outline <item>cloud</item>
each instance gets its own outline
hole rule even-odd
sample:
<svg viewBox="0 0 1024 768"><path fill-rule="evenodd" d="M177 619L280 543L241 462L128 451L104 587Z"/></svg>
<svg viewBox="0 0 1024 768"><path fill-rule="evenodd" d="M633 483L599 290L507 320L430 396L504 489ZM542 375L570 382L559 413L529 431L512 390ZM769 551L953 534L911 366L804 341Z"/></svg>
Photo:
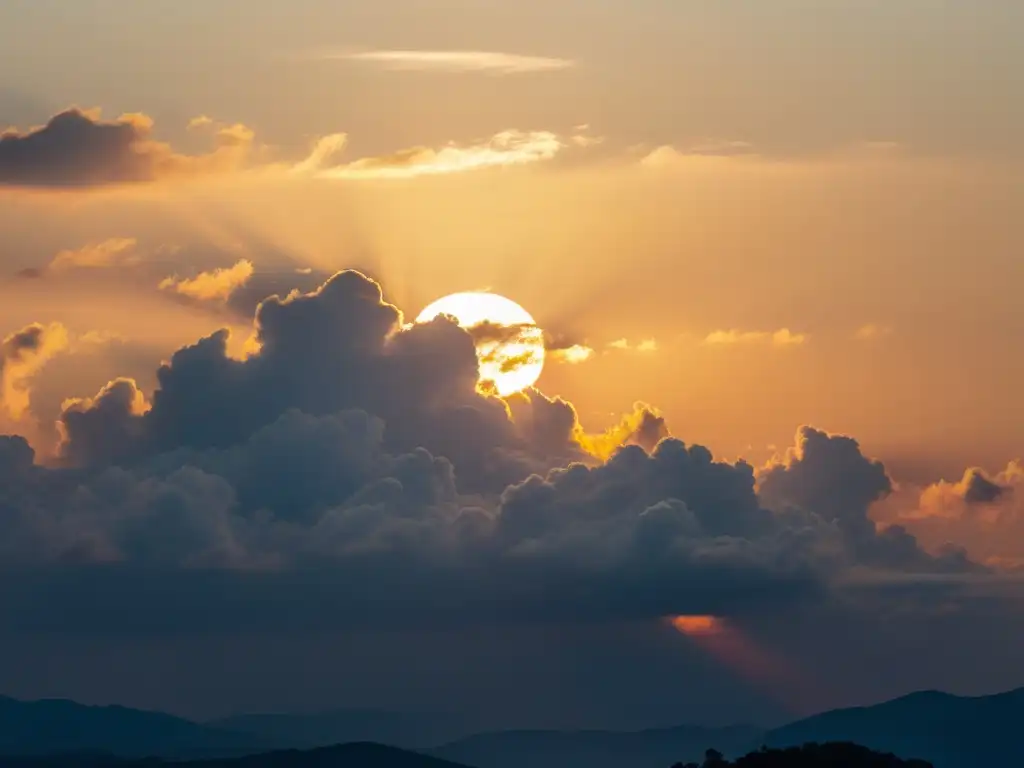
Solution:
<svg viewBox="0 0 1024 768"><path fill-rule="evenodd" d="M588 346L576 344L563 349L557 349L551 352L551 357L558 361L570 364L577 364L582 363L590 359L594 354L594 350Z"/></svg>
<svg viewBox="0 0 1024 768"><path fill-rule="evenodd" d="M552 160L566 145L556 134L546 131L529 131L507 130L477 144L460 145L453 143L439 149L417 147L406 149L386 156L361 158L345 164L332 165L328 162L345 146L345 137L340 134L323 138L317 143L309 157L294 167L294 172L312 174L319 178L358 180L387 179L406 179L429 175L448 174L490 168L529 164Z"/></svg>
<svg viewBox="0 0 1024 768"><path fill-rule="evenodd" d="M937 552L948 541L959 542L973 558L988 564L1017 567L1024 566L1024 466L1015 461L996 473L989 473L979 468L968 468L959 480L953 482L941 480L924 487L907 486L902 488L886 503L875 509L875 517L881 524L905 526L930 549Z"/></svg>
<svg viewBox="0 0 1024 768"><path fill-rule="evenodd" d="M137 265L141 260L141 256L137 249L137 241L133 238L111 238L106 240L89 244L74 250L62 250L52 260L45 271L52 272L62 272L77 269L101 269Z"/></svg>
<svg viewBox="0 0 1024 768"><path fill-rule="evenodd" d="M870 323L862 326L855 331L854 338L861 341L870 341L880 339L892 334L892 329L886 326Z"/></svg>
<svg viewBox="0 0 1024 768"><path fill-rule="evenodd" d="M56 189L91 188L180 179L252 169L284 175L353 180L404 179L482 169L532 164L551 160L567 148L586 149L601 141L581 132L563 138L550 131L510 129L470 143L453 142L438 148L418 146L385 155L337 161L349 141L346 133L332 133L318 139L306 157L297 163L271 160L265 148L256 146L254 132L245 125L217 122L205 116L193 119L186 128L208 133L215 147L205 154L181 154L168 144L152 139L153 120L144 114L125 114L113 121L102 121L99 111L73 108L55 115L46 125L21 132L10 130L0 135L0 186ZM32 270L25 270L24 277L39 276Z"/></svg>
<svg viewBox="0 0 1024 768"><path fill-rule="evenodd" d="M620 338L609 343L608 347L615 350L626 351L630 350L642 353L652 353L658 350L658 342L654 339L644 339L635 344L631 344L629 340L624 338Z"/></svg>
<svg viewBox="0 0 1024 768"><path fill-rule="evenodd" d="M62 325L55 323L48 326L33 324L7 336L0 345L0 404L15 421L21 419L30 406L29 382L53 356L68 348L68 333Z"/></svg>
<svg viewBox="0 0 1024 768"><path fill-rule="evenodd" d="M247 159L253 133L243 126L230 126L217 131L215 148L205 155L186 155L175 153L169 145L152 139L153 119L141 114L125 114L113 121L102 121L99 111L73 108L55 115L46 125L21 133L11 129L0 136L0 185L20 187L53 188L81 188L149 182L166 178L179 178L236 169Z"/></svg>
<svg viewBox="0 0 1024 768"><path fill-rule="evenodd" d="M457 73L479 72L492 74L507 75L559 71L575 67L576 63L570 59L520 55L496 52L471 51L377 50L327 55L322 58L336 58L373 64L391 70L414 71L433 71Z"/></svg>
<svg viewBox="0 0 1024 768"><path fill-rule="evenodd" d="M531 390L501 400L478 391L476 345L472 335L447 318L410 326L374 280L345 270L310 292L267 298L256 308L253 331L259 348L243 361L228 356L225 329L178 350L160 368L151 398L130 379L114 380L93 397L68 400L60 418L59 465L39 467L23 438L0 438L0 478L0 564L23 574L0 602L0 611L19 611L25 626L90 626L102 595L104 619L125 630L172 625L245 627L273 619L300 626L649 619L678 615L727 615L816 601L842 588L844 577L860 569L909 576L971 573L977 567L953 551L930 556L902 527L875 528L867 510L893 490L883 465L864 456L853 439L804 428L791 452L759 475L747 463L717 461L708 449L672 437L662 414L643 404L601 436L586 434L571 403ZM126 587L112 591L96 588L114 576ZM12 343L12 349L40 349L38 341Z"/></svg>
<svg viewBox="0 0 1024 768"><path fill-rule="evenodd" d="M237 289L245 284L254 275L254 266L249 260L243 259L236 262L233 266L200 273L196 277L188 279L169 277L160 282L159 289L174 292L199 301L227 301Z"/></svg>
<svg viewBox="0 0 1024 768"><path fill-rule="evenodd" d="M800 333L795 333L786 327L773 332L759 331L743 331L735 329L713 331L706 336L703 343L712 346L723 346L743 344L768 344L779 347L802 345L808 340L808 335Z"/></svg>

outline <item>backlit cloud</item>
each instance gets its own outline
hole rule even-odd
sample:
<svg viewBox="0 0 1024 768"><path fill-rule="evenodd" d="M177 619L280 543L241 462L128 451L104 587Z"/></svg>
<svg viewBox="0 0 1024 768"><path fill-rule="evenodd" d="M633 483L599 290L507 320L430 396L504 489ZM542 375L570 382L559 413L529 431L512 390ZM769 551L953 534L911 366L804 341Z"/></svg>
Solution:
<svg viewBox="0 0 1024 768"><path fill-rule="evenodd" d="M137 247L137 241L133 238L112 238L103 241L89 244L77 249L69 249L60 251L49 264L46 271L53 272L61 272L76 269L101 269L137 265L142 259Z"/></svg>
<svg viewBox="0 0 1024 768"><path fill-rule="evenodd" d="M81 188L147 182L159 179L188 177L239 168L247 158L253 137L252 132L240 125L226 126L215 132L215 148L206 154L190 155L176 153L168 144L151 139L153 120L144 114L126 114L112 121L103 121L99 111L73 108L55 115L47 124L24 132L10 130L0 135L0 185L7 186L45 188Z"/></svg>
<svg viewBox="0 0 1024 768"><path fill-rule="evenodd" d="M159 289L174 292L199 301L227 301L236 290L247 282L253 275L255 270L251 261L242 259L232 266L201 273L192 278L169 277L160 282Z"/></svg>
<svg viewBox="0 0 1024 768"><path fill-rule="evenodd" d="M0 406L15 420L21 419L30 406L29 384L31 380L52 357L68 347L68 333L62 325L54 323L47 326L33 324L7 336L0 344Z"/></svg>
<svg viewBox="0 0 1024 768"><path fill-rule="evenodd" d="M574 61L562 58L522 55L497 52L475 51L382 50L329 54L323 58L335 58L372 64L391 70L422 71L433 71L459 73L478 72L503 75L549 72L570 69L576 65Z"/></svg>
<svg viewBox="0 0 1024 768"><path fill-rule="evenodd" d="M588 346L576 344L563 349L554 350L549 354L553 359L570 364L578 364L589 360L594 354L594 350Z"/></svg>
<svg viewBox="0 0 1024 768"><path fill-rule="evenodd" d="M425 147L410 148L384 156L362 158L344 164L330 165L329 161L345 146L345 137L341 134L322 138L309 157L294 168L296 172L314 174L317 178L359 180L388 179L408 179L423 176L455 173L490 168L530 164L552 160L566 145L556 134L546 131L529 131L507 130L479 143L462 145L453 143L437 149Z"/></svg>
<svg viewBox="0 0 1024 768"><path fill-rule="evenodd" d="M52 568L72 592L35 595L45 614L72 624L91 621L86 589L99 565L116 565L126 584L150 583L174 591L198 574L222 587L182 592L189 615L242 623L260 620L246 608L251 588L288 590L309 576L333 607L329 612L312 603L299 622L329 615L344 623L471 621L487 616L542 618L728 615L752 599L768 605L807 600L830 589L835 572L864 566L906 573L957 573L974 567L958 556L931 557L909 535L892 528L876 534L867 508L893 490L883 466L865 457L853 440L806 428L784 460L768 469L759 489L752 466L715 460L707 449L672 438L663 416L643 403L604 434L587 434L570 403L529 390L504 400L477 391L478 363L474 337L447 318L408 326L374 281L350 270L333 276L315 290L260 302L252 329L258 345L244 361L228 356L224 329L179 350L158 370L156 390L147 398L132 379L115 379L93 397L68 399L59 421L59 460L75 471L75 483L65 482L65 470L33 467L31 450L21 438L0 439L1 494L27 512L4 517L0 563ZM24 372L48 345L39 326L9 341L9 359ZM137 608L115 612L127 622L181 620L166 614L166 601L149 601L129 590L116 593ZM224 279L216 278L196 295L220 297ZM128 577L138 567L147 567L147 581Z"/></svg>

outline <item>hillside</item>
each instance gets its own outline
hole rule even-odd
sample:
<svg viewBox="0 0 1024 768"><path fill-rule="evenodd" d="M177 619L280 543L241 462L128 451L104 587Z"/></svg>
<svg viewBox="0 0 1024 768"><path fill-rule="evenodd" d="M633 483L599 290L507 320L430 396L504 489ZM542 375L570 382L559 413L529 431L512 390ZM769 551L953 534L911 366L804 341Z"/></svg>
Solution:
<svg viewBox="0 0 1024 768"><path fill-rule="evenodd" d="M590 768L666 768L674 762L696 760L702 757L708 748L715 748L728 755L741 754L759 744L760 732L752 727L707 728L683 726L682 727L626 732L594 731L513 731L479 734L429 751L431 754L483 768L565 768L578 765Z"/></svg>
<svg viewBox="0 0 1024 768"><path fill-rule="evenodd" d="M191 768L468 768L448 761L373 743L354 743L305 751L286 750L233 758L206 759L184 763L173 763L153 759L143 760L124 760L116 758L94 756L90 757L60 756L45 758L3 759L0 763L5 768L171 768L176 765Z"/></svg>
<svg viewBox="0 0 1024 768"><path fill-rule="evenodd" d="M257 714L236 716L208 722L207 725L219 730L253 734L291 748L308 748L353 742L370 741L408 749L430 747L457 739L467 733L454 718L422 714L366 710L338 710L329 712L309 714Z"/></svg>
<svg viewBox="0 0 1024 768"><path fill-rule="evenodd" d="M127 757L142 757L152 755L183 758L204 756L235 755L282 746L257 735L236 732L205 726L171 715L116 706L89 706L66 700L21 701L0 696L0 754L21 755L56 753L109 753Z"/></svg>
<svg viewBox="0 0 1024 768"><path fill-rule="evenodd" d="M790 746L809 742L852 741L874 749L890 752L906 757L916 757L931 761L938 768L977 768L988 765L1009 766L1024 765L1024 743L1017 730L1024 719L1024 688L1010 692L982 697L961 697L939 692L920 692L874 706L836 710L811 717L769 732L764 739L769 746Z"/></svg>

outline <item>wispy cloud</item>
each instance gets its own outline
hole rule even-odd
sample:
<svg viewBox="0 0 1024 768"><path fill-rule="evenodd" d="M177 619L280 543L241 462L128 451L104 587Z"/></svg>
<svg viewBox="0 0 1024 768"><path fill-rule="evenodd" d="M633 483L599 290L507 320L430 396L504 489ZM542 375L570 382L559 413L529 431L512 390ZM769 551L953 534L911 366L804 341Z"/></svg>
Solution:
<svg viewBox="0 0 1024 768"><path fill-rule="evenodd" d="M112 238L101 242L90 244L76 250L65 250L58 253L49 265L51 271L63 271L78 268L109 268L117 266L129 266L137 264L142 258L136 249L137 241L133 238Z"/></svg>
<svg viewBox="0 0 1024 768"><path fill-rule="evenodd" d="M887 336L892 333L892 329L886 326L870 323L859 328L854 334L854 338L861 341L870 341L879 339Z"/></svg>
<svg viewBox="0 0 1024 768"><path fill-rule="evenodd" d="M158 286L160 290L172 291L199 301L226 301L236 289L247 282L253 276L254 268L250 261L243 259L231 267L201 273L192 279L166 278Z"/></svg>
<svg viewBox="0 0 1024 768"><path fill-rule="evenodd" d="M369 63L391 70L422 71L436 71L458 73L479 72L504 75L557 71L572 68L577 64L570 59L481 51L376 50L321 54L320 58L337 59Z"/></svg>
<svg viewBox="0 0 1024 768"><path fill-rule="evenodd" d="M330 165L330 161L345 147L345 135L339 134L325 137L319 141L310 156L293 168L296 173L311 173L321 178L362 180L371 179L405 179L428 175L448 174L487 168L535 163L553 159L566 145L556 134L546 131L529 131L507 130L479 143L462 145L451 143L439 149L424 147L414 147L383 156L362 158L345 164Z"/></svg>
<svg viewBox="0 0 1024 768"><path fill-rule="evenodd" d="M577 344L561 349L557 349L548 353L556 360L570 364L577 364L585 362L594 355L594 350L588 346Z"/></svg>
<svg viewBox="0 0 1024 768"><path fill-rule="evenodd" d="M24 278L37 278L80 269L107 269L119 267L132 267L141 263L142 257L137 248L137 241L133 238L110 238L103 241L88 244L78 249L67 249L60 251L44 268L34 267L21 270L17 275Z"/></svg>
<svg viewBox="0 0 1024 768"><path fill-rule="evenodd" d="M642 353L652 353L657 351L659 346L656 340L652 338L644 339L633 345L628 339L620 338L609 343L608 347L612 349L625 351L630 350Z"/></svg>
<svg viewBox="0 0 1024 768"><path fill-rule="evenodd" d="M743 331L735 329L714 331L704 338L704 344L714 346L721 346L743 344L769 344L779 347L793 346L804 344L808 338L806 334L795 333L786 327L773 332L763 331Z"/></svg>

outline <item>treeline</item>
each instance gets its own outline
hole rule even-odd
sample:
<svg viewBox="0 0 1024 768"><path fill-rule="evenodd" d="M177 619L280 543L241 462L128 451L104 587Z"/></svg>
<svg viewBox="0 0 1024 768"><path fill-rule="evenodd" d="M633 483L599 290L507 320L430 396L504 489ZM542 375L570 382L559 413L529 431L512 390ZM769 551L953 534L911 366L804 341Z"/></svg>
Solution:
<svg viewBox="0 0 1024 768"><path fill-rule="evenodd" d="M876 752L860 745L849 743L826 743L779 749L764 748L730 762L721 753L709 749L703 763L676 763L670 768L935 768L930 762L913 759L902 759L891 754Z"/></svg>

